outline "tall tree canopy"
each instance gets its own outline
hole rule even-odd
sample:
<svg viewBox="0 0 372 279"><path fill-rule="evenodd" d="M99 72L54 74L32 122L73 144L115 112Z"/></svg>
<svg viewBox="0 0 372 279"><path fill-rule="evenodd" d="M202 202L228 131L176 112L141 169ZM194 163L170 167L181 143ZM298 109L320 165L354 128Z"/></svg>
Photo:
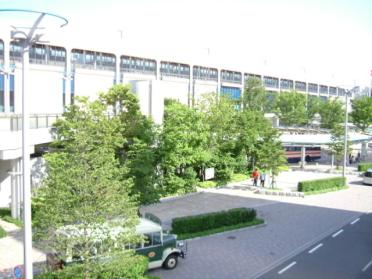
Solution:
<svg viewBox="0 0 372 279"><path fill-rule="evenodd" d="M244 89L242 101L243 101L243 110L249 109L249 110L265 112L268 100L267 99L267 95L265 89L262 85L261 80L257 78L249 78L246 84Z"/></svg>
<svg viewBox="0 0 372 279"><path fill-rule="evenodd" d="M357 127L364 132L366 132L367 128L372 125L372 98L367 96L363 96L365 97L353 99L352 101L352 105L351 120L356 127Z"/></svg>
<svg viewBox="0 0 372 279"><path fill-rule="evenodd" d="M338 124L343 122L344 120L344 112L345 112L343 103L339 100L338 99L334 99L327 102L325 102L321 103L319 113L321 117L321 127L323 128L332 129Z"/></svg>
<svg viewBox="0 0 372 279"><path fill-rule="evenodd" d="M118 128L123 138L123 144L117 148L117 155L120 159L121 166L125 168L124 178L129 179L133 179L134 185L131 191L131 195L137 195L141 204L146 204L158 201L160 194L156 189L157 181L156 167L158 163L156 142L157 142L158 133L157 129L152 120L141 114L138 97L132 93L130 85L123 85L119 84L114 86L106 93L101 93L100 97L100 101L107 106L109 110L113 113L112 120L116 121L120 124Z"/></svg>
<svg viewBox="0 0 372 279"><path fill-rule="evenodd" d="M279 116L281 123L288 126L295 125L302 125L307 123L306 99L306 95L294 91L292 92L281 92L277 98L276 103L276 111Z"/></svg>
<svg viewBox="0 0 372 279"><path fill-rule="evenodd" d="M129 197L128 192L133 186L132 181L122 179L122 169L116 156L116 149L123 145L123 139L119 130L120 123L114 119L110 119L107 115L106 106L99 101L89 102L87 98L76 98L75 104L69 107L63 118L58 120L55 125L57 138L55 144L59 149L46 156L48 175L44 183L44 187L40 188L34 202L35 202L33 223L38 236L43 239L64 258L70 257L71 253L89 259L94 255L93 251L97 241L97 235L93 233L72 234L66 239L61 231L73 231L88 232L99 231L103 234L108 235L112 227L125 227L126 231L118 234L114 240L108 236L104 243L105 248L100 253L105 256L109 250L114 251L122 248L121 243L136 242L135 226L138 221L136 203Z"/></svg>
<svg viewBox="0 0 372 279"><path fill-rule="evenodd" d="M162 184L164 192L169 194L190 192L195 189L197 176L211 159L211 154L208 148L209 135L209 129L202 113L196 109L188 107L176 101L171 100L166 103L163 128L160 140L160 166L163 177Z"/></svg>

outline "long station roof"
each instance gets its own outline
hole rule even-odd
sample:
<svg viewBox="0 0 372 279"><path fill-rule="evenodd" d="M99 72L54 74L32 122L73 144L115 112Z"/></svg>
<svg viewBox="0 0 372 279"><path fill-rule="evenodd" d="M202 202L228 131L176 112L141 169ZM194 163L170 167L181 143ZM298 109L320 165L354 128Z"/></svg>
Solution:
<svg viewBox="0 0 372 279"><path fill-rule="evenodd" d="M291 135L287 134L284 134L279 137L284 145L303 145L307 146L322 145L326 145L332 142L331 138L331 134L306 135L302 134ZM349 133L348 136L349 141L353 144L355 144L372 141L372 135L368 135L352 133Z"/></svg>

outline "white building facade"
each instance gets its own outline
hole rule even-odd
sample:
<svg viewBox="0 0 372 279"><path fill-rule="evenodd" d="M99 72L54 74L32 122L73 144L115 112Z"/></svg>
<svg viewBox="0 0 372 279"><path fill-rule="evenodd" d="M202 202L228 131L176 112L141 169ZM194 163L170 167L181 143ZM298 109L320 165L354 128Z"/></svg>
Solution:
<svg viewBox="0 0 372 279"><path fill-rule="evenodd" d="M307 94L324 98L341 97L345 96L345 90L335 86L313 82L306 82L285 77L278 77L226 68L222 65L202 65L185 61L175 61L166 57L145 57L118 51L117 47L97 48L56 41L45 44L37 44L30 49L29 84L27 91L31 94L29 106L30 112L30 155L35 152L35 146L52 142L51 128L54 121L63 113L65 106L71 104L76 96L88 96L94 100L101 91L106 92L112 85L120 83L131 83L133 90L138 96L142 113L153 117L156 123L162 123L165 98L177 99L182 103L192 106L194 100L204 93L215 92L229 95L236 99L241 97L246 82L249 77L257 77L271 94L278 94L282 91L294 90ZM0 30L0 207L10 207L12 196L14 217L20 217L21 169L21 143L22 61L21 46L16 42L11 40L9 30ZM37 166L32 175L34 178L38 170Z"/></svg>

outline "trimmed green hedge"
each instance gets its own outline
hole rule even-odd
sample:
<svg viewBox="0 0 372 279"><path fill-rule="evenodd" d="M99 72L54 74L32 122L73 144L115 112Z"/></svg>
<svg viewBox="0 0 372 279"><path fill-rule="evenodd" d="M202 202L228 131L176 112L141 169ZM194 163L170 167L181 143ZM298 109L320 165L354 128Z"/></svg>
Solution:
<svg viewBox="0 0 372 279"><path fill-rule="evenodd" d="M39 279L68 279L72 278L77 279L82 279L86 278L95 279L130 279L134 278L139 279L144 279L148 277L145 274L148 268L148 261L147 257L136 255L129 256L120 256L111 261L104 263L99 263L95 262L90 264L75 264L69 265L63 269L58 271L44 273L39 275L34 278ZM87 272L87 274L83 273Z"/></svg>
<svg viewBox="0 0 372 279"><path fill-rule="evenodd" d="M372 169L372 163L360 163L358 166L358 171L367 171L368 169Z"/></svg>
<svg viewBox="0 0 372 279"><path fill-rule="evenodd" d="M242 208L237 208L226 211L223 211L204 214L199 215L176 218L172 220L172 233L178 234L193 233L208 230L225 226L229 226L237 224L249 222L255 219L256 215L256 211L254 209Z"/></svg>
<svg viewBox="0 0 372 279"><path fill-rule="evenodd" d="M329 189L342 188L346 187L346 178L344 177L332 177L334 178L329 178L313 180L305 181L300 181L298 184L298 191L303 192L308 192L321 191Z"/></svg>

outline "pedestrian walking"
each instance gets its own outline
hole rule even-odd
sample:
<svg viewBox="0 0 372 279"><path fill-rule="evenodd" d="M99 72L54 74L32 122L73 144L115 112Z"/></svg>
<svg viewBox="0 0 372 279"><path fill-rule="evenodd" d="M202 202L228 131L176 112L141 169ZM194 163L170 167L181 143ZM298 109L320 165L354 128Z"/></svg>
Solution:
<svg viewBox="0 0 372 279"><path fill-rule="evenodd" d="M256 167L252 174L253 180L253 186L257 186L257 183L260 176L260 174L257 168Z"/></svg>
<svg viewBox="0 0 372 279"><path fill-rule="evenodd" d="M266 174L264 170L260 175L260 185L261 187L265 187Z"/></svg>

